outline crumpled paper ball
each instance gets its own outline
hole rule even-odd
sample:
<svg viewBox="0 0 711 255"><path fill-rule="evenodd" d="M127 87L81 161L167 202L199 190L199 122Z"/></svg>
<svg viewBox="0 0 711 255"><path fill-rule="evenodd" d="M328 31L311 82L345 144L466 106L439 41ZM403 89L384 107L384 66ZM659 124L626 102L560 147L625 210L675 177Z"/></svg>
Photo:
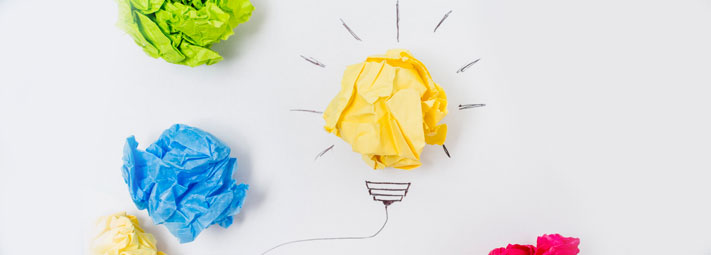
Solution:
<svg viewBox="0 0 711 255"><path fill-rule="evenodd" d="M132 36L135 42L150 56L156 58L160 57L171 63L194 66L205 64L210 65L221 61L222 57L216 52L210 49L211 45L221 40L225 40L233 34L233 30L238 24L246 22L250 17L254 8L249 0L204 0L196 1L174 0L117 0L119 8L119 18L118 25L127 33Z"/></svg>
<svg viewBox="0 0 711 255"><path fill-rule="evenodd" d="M550 234L548 235L544 235L537 238L537 244L536 255L575 255L579 253L578 247L580 243L580 239L572 237L565 237L558 234Z"/></svg>
<svg viewBox="0 0 711 255"><path fill-rule="evenodd" d="M433 81L424 64L414 58L408 50L395 49L389 51L384 55L369 56L365 62L348 66L344 73L340 91L328 106L323 115L326 122L325 130L340 137L351 145L353 150L361 154L364 161L374 169L392 167L409 170L421 165L420 156L425 144L443 144L446 138L447 128L446 124L438 124L447 114L447 98L443 89Z"/></svg>
<svg viewBox="0 0 711 255"><path fill-rule="evenodd" d="M126 214L125 211L111 215L102 217L96 222L96 232L95 239L92 241L90 250L92 255L166 255L162 252L156 250L156 240L152 234L144 232L135 216Z"/></svg>
<svg viewBox="0 0 711 255"><path fill-rule="evenodd" d="M564 237L558 234L546 234L537 238L537 246L529 245L510 244L505 248L503 247L492 250L488 255L577 255L579 252L578 246L580 242L579 238L568 237Z"/></svg>
<svg viewBox="0 0 711 255"><path fill-rule="evenodd" d="M492 250L489 254L490 255L534 255L536 250L535 246L531 245L510 244L505 247L506 248L503 247Z"/></svg>
<svg viewBox="0 0 711 255"><path fill-rule="evenodd" d="M173 235L182 243L193 241L201 231L214 224L227 228L233 223L233 215L238 213L243 204L248 187L245 183L237 185L232 176L236 165L236 158L229 157L230 148L210 134L196 128L180 124L176 124L163 132L159 139L144 151L137 149L138 144L133 136L127 138L124 149L122 173L124 181L128 184L131 197L140 210L147 208L149 214L155 224L164 224Z"/></svg>

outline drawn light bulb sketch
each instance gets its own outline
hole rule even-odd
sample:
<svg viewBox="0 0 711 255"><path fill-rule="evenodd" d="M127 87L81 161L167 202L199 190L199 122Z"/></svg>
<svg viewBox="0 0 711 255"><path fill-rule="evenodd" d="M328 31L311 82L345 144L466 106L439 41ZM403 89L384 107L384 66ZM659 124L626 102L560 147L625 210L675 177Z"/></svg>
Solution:
<svg viewBox="0 0 711 255"><path fill-rule="evenodd" d="M266 254L278 249L286 249L285 246L308 242L344 240L361 240L374 238L380 235L387 225L390 216L388 210L389 207L403 201L412 187L410 182L370 181L365 181L365 185L369 194L374 201L382 203L384 212L384 220L380 227L369 235L357 236L335 237L325 237L301 239L281 243L268 249L262 254ZM401 58L413 62L415 67L410 70L404 70L420 74L424 73L431 82L432 78L422 63L410 56L408 51L402 50L397 52ZM348 23L354 21L341 18L337 20L343 28L346 33L355 40L359 42L367 43L368 38L362 36ZM415 123L423 126L425 131L428 127L427 119L424 107L434 108L432 103L424 100L424 94L430 95L433 93L423 92L416 100L421 99L415 107L423 107L423 113L418 115L420 123ZM305 62L317 68L333 68L328 65L328 61L324 62L320 59L312 56L301 54L294 54ZM394 1L394 9L395 20L394 24L395 32L393 39L400 43L400 30L401 26L400 21L400 0ZM444 13L441 19L433 21L433 27L427 28L427 32L437 33L445 25L447 20L454 12L450 10ZM452 75L458 75L472 69L477 64L482 60L479 57L468 61L456 70L452 70ZM323 115L325 120L329 113L330 105L326 110L297 108L288 109L293 112L318 114ZM457 104L459 111L480 108L487 105L479 102L463 102ZM321 158L330 151L334 150L335 145L331 144L317 154L314 160ZM448 158L452 157L442 138L441 143L433 143L427 142L427 144L441 144L444 153ZM438 117L445 117L447 104L446 96L444 96L444 114ZM439 86L432 81L428 86L441 89ZM390 59L382 59L383 64ZM347 73L352 66L346 68ZM347 76L344 72L344 81ZM419 162L419 153L416 158ZM416 108L409 107L411 111ZM421 69L416 65L422 65ZM433 123L439 122L440 118ZM349 99L344 101L352 102ZM373 55L367 59L372 59Z"/></svg>

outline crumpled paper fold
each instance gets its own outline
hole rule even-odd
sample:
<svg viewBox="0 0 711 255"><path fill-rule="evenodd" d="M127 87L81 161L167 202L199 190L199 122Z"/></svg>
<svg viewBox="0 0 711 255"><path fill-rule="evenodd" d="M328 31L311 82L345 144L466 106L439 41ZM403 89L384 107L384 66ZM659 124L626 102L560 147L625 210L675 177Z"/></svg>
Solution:
<svg viewBox="0 0 711 255"><path fill-rule="evenodd" d="M92 255L166 255L162 252L156 250L156 240L152 234L144 232L135 216L126 214L125 211L111 215L102 217L96 222L96 232L95 239L92 241L90 250Z"/></svg>
<svg viewBox="0 0 711 255"><path fill-rule="evenodd" d="M119 9L119 17L118 26L131 36L138 45L150 56L156 58L160 57L171 63L194 66L205 64L210 65L221 61L222 57L216 52L210 49L211 45L221 40L225 40L233 34L233 30L238 24L246 22L250 17L255 7L247 0L206 0L196 1L174 0L117 0Z"/></svg>
<svg viewBox="0 0 711 255"><path fill-rule="evenodd" d="M172 234L178 238L181 243L192 242L201 231L214 224L227 228L232 224L234 214L238 213L243 204L248 186L244 184L237 185L232 176L236 165L236 158L229 158L230 148L210 134L196 128L180 124L176 124L164 132L156 142L152 144L144 151L137 149L138 144L133 136L127 138L124 149L122 173L124 180L128 185L131 197L139 210L147 208L150 216L155 224L164 224Z"/></svg>
<svg viewBox="0 0 711 255"><path fill-rule="evenodd" d="M446 124L438 124L447 114L447 99L444 90L434 82L424 64L413 57L409 51L394 48L383 55L369 56L365 62L348 66L344 73L340 91L328 106L323 115L326 123L325 130L336 135L351 144L353 151L360 153L364 161L374 169L392 167L409 170L420 166L420 156L425 144L443 144L446 138L447 128Z"/></svg>

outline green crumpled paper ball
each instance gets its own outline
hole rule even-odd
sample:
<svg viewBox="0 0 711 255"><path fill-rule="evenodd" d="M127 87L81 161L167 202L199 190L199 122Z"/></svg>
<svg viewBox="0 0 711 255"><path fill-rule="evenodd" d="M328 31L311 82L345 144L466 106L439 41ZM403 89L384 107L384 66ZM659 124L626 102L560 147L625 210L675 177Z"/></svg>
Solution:
<svg viewBox="0 0 711 255"><path fill-rule="evenodd" d="M255 7L247 0L117 0L119 7L119 26L133 37L134 41L149 55L155 58L160 57L171 63L186 65L193 67L204 64L210 65L221 61L222 57L216 52L210 49L211 45L221 40L225 40L233 34L233 29L239 24L248 21Z"/></svg>

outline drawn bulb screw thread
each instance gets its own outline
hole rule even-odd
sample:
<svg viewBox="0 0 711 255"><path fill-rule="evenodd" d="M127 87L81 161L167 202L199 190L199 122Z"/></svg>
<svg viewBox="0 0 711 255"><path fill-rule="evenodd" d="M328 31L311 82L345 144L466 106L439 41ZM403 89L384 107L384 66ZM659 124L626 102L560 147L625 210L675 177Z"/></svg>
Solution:
<svg viewBox="0 0 711 255"><path fill-rule="evenodd" d="M368 189L370 195L373 196L373 200L382 202L386 207L396 202L401 202L406 195L409 190L411 183L385 182L376 182L366 181L366 186Z"/></svg>

